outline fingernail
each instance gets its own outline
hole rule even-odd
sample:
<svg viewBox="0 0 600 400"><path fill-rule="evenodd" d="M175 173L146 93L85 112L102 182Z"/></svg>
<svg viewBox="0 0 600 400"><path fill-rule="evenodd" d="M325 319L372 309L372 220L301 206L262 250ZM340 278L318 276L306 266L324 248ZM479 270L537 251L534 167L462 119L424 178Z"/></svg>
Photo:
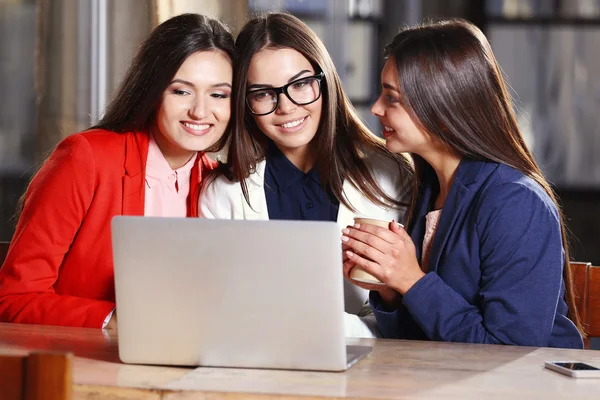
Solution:
<svg viewBox="0 0 600 400"><path fill-rule="evenodd" d="M343 231L342 232L345 234L349 234L350 232L350 230L346 228L341 230Z"/></svg>
<svg viewBox="0 0 600 400"><path fill-rule="evenodd" d="M346 251L346 253L349 257L353 257L355 255L350 251Z"/></svg>
<svg viewBox="0 0 600 400"><path fill-rule="evenodd" d="M356 223L355 225L354 223L354 228L359 229L360 228L360 224Z"/></svg>
<svg viewBox="0 0 600 400"><path fill-rule="evenodd" d="M346 242L350 239L346 236L342 236L341 239L343 242Z"/></svg>

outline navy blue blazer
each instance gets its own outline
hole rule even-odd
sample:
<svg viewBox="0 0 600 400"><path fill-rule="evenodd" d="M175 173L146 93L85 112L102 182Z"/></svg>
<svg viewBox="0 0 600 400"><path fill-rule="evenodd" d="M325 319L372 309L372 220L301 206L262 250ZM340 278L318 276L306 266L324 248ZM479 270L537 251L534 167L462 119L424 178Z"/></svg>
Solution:
<svg viewBox="0 0 600 400"><path fill-rule="evenodd" d="M519 171L505 165L465 159L461 161L441 214L439 224L433 240L427 274L404 295L398 309L387 311L377 291L370 292L370 302L377 320L378 327L383 337L392 338L549 347L583 348L582 338L573 322L566 317L568 308L564 299L563 260L564 255L557 209L542 187ZM427 213L439 190L438 180L432 168L427 167L409 230L420 261Z"/></svg>

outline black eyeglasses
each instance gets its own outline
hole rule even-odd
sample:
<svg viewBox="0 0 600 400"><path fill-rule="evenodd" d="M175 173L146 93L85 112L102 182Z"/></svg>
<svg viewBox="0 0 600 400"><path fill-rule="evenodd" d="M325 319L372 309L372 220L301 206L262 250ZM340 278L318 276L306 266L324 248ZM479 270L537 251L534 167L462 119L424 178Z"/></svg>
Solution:
<svg viewBox="0 0 600 400"><path fill-rule="evenodd" d="M297 105L308 105L318 100L321 95L321 82L324 78L324 73L321 72L313 76L304 77L293 81L283 86L276 88L264 88L248 91L246 95L246 102L249 109L252 114L259 116L267 115L275 111L279 104L279 97L283 92L291 102Z"/></svg>

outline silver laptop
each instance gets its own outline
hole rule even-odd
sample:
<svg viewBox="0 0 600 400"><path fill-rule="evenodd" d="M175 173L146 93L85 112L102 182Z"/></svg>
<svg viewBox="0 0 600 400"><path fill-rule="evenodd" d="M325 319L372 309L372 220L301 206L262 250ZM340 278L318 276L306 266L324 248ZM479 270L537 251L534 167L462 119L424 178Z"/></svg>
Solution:
<svg viewBox="0 0 600 400"><path fill-rule="evenodd" d="M335 222L214 220L190 218L162 218L117 216L112 220L112 231L120 359L125 363L341 371L347 369L372 349L365 346L346 346L344 335L344 304L340 230Z"/></svg>

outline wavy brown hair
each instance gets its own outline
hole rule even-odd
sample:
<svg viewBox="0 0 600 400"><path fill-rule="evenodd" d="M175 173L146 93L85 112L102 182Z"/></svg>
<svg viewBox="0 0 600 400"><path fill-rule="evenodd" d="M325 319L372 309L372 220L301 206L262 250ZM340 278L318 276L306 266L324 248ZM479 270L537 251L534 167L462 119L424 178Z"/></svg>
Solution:
<svg viewBox="0 0 600 400"><path fill-rule="evenodd" d="M467 21L457 19L448 21L434 22L404 29L394 37L384 53L396 63L402 104L420 127L468 159L492 161L513 167L538 183L552 200L558 209L565 257L564 262L565 297L569 308L569 316L581 332L585 333L575 306L573 280L569 266L569 253L564 218L553 190L542 174L519 129L506 83L487 39L480 29ZM415 177L412 200L408 215L410 220L415 206L417 191L427 164L419 155L412 155L415 169Z"/></svg>
<svg viewBox="0 0 600 400"><path fill-rule="evenodd" d="M236 40L238 62L234 71L233 92L234 121L230 135L230 145L227 164L222 168L229 179L240 182L245 199L250 204L246 180L256 169L256 164L267 157L269 139L258 128L252 116L247 112L245 98L247 90L248 71L252 57L265 48L290 48L299 52L309 60L316 72L323 71L325 78L322 84L323 108L318 130L315 136L317 153L316 164L323 187L329 188L339 202L353 210L343 191L343 182L347 178L359 192L373 202L386 207L399 207L407 204L386 194L376 182L369 157L376 154L397 162L398 173L408 178L412 170L407 158L393 154L385 148L385 142L370 131L362 122L342 89L342 85L332 60L323 43L307 25L297 18L287 13L268 13L253 18L243 27ZM407 178L407 188L411 184Z"/></svg>

